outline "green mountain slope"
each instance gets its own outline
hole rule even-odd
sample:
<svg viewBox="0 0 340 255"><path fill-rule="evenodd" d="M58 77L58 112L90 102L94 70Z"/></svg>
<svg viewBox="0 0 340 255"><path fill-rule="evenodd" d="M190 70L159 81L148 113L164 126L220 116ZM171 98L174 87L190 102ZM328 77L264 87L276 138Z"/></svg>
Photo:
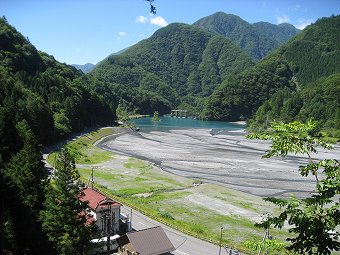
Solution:
<svg viewBox="0 0 340 255"><path fill-rule="evenodd" d="M102 97L88 87L89 81L84 74L72 67L55 61L53 57L39 51L13 27L9 25L5 18L0 18L0 159L0 174L1 202L0 217L1 251L5 254L55 254L45 234L42 230L39 215L43 205L45 193L44 188L48 182L47 173L42 161L41 150L41 144L48 144L74 131L80 130L86 126L102 125L113 122L115 116L112 107L104 101Z"/></svg>
<svg viewBox="0 0 340 255"><path fill-rule="evenodd" d="M77 71L74 67L59 63L51 56L39 51L13 27L9 25L5 19L0 19L0 57L1 89L0 106L6 113L8 108L12 110L7 114L10 114L15 122L26 121L40 142L46 144L56 139L73 131L80 130L84 127L97 124L112 123L114 119L113 107L104 102L102 97L90 89L88 85L89 81L81 72Z"/></svg>
<svg viewBox="0 0 340 255"><path fill-rule="evenodd" d="M339 88L340 56L340 33L340 16L319 19L315 24L309 26L293 39L260 62L250 70L244 72L232 81L226 82L209 98L206 110L206 116L212 119L235 120L241 117L249 118L255 114L256 110L260 107L255 116L254 126L265 124L272 120L279 120L290 121L297 118L303 120L313 117L320 121L321 125L325 127L334 126L335 129L340 129L333 123L337 123L339 116Z"/></svg>
<svg viewBox="0 0 340 255"><path fill-rule="evenodd" d="M276 25L266 22L258 22L253 24L253 26L259 35L265 37L274 39L274 41L278 43L278 47L279 46L285 43L295 36L301 31L292 25L287 23L282 23L278 25Z"/></svg>
<svg viewBox="0 0 340 255"><path fill-rule="evenodd" d="M124 52L117 56L110 56L99 64L91 73L91 76L104 83L116 84L131 90L132 88L150 92L152 90L170 102L171 107L175 107L184 102L188 103L192 105L199 104L203 106L201 99L210 95L221 82L246 69L253 65L252 60L236 46L224 37L210 33L192 26L184 24L174 23L155 32L153 36L131 47Z"/></svg>
<svg viewBox="0 0 340 255"><path fill-rule="evenodd" d="M248 23L236 15L228 14L221 12L217 12L217 13L201 19L194 23L193 25L205 30L216 33L225 37L238 46L256 60L261 59L300 32L300 30L296 29L294 26L287 24L274 25L266 22L260 22L253 24Z"/></svg>

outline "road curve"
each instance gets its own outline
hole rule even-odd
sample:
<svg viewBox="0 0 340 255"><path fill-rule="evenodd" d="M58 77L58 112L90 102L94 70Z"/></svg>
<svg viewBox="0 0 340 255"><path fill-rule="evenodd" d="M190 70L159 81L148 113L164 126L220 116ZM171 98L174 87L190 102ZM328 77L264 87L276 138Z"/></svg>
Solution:
<svg viewBox="0 0 340 255"><path fill-rule="evenodd" d="M177 255L219 255L219 246L210 243L188 235L171 228L148 217L135 210L133 210L129 207L124 205L121 209L122 213L131 215L131 209L132 211L132 224L134 229L139 230L143 229L157 226L161 226L164 230L176 249L172 254ZM220 255L225 255L230 254L226 251L222 247Z"/></svg>

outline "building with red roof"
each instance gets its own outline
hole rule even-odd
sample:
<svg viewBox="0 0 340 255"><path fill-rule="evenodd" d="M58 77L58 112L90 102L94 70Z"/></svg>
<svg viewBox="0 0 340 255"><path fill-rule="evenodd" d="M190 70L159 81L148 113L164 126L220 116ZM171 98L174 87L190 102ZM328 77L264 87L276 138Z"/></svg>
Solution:
<svg viewBox="0 0 340 255"><path fill-rule="evenodd" d="M93 188L88 187L83 189L80 195L79 200L83 202L87 202L89 207L88 211L89 219L91 217L97 226L100 233L107 234L107 230L112 234L116 234L119 230L120 207L123 205L113 200L109 197L97 190Z"/></svg>

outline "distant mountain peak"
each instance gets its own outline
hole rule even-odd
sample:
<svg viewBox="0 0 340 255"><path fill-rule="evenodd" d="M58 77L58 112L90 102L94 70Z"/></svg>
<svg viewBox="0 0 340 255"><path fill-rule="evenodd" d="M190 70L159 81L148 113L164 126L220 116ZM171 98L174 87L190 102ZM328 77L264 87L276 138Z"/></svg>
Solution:
<svg viewBox="0 0 340 255"><path fill-rule="evenodd" d="M253 24L249 23L238 16L233 14L227 14L223 12L218 12L203 18L194 23L193 25L205 30L222 35L226 37L250 55L253 59L257 60L261 59L294 36L300 32L300 30L296 29L293 25L285 23L285 24L276 25L266 22L261 21Z"/></svg>
<svg viewBox="0 0 340 255"><path fill-rule="evenodd" d="M84 73L88 73L92 71L95 66L96 65L91 63L87 63L82 65L76 64L72 64L72 66L73 66L77 69L83 72Z"/></svg>

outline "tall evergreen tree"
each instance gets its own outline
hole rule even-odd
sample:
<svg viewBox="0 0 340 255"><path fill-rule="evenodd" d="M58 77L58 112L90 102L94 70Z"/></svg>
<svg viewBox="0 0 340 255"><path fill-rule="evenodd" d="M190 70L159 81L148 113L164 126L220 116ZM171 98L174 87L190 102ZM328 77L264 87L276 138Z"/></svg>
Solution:
<svg viewBox="0 0 340 255"><path fill-rule="evenodd" d="M47 234L49 239L53 244L59 255L60 254L85 254L85 251L88 250L89 245L92 235L93 225L86 225L86 218L84 212L86 208L86 204L78 200L82 186L79 178L79 174L75 167L75 163L66 147L60 151L55 163L55 171L46 190L45 210L42 211L41 216L43 223L43 228Z"/></svg>
<svg viewBox="0 0 340 255"><path fill-rule="evenodd" d="M14 127L12 126L13 131L18 135L20 143L18 144L21 148L18 152L11 157L7 163L0 163L0 192L1 196L0 201L1 208L0 209L1 251L5 254L48 254L50 250L48 245L46 236L41 229L41 225L37 216L43 205L44 198L43 187L47 176L43 167L41 160L41 153L33 133L28 126L27 122L21 121Z"/></svg>

